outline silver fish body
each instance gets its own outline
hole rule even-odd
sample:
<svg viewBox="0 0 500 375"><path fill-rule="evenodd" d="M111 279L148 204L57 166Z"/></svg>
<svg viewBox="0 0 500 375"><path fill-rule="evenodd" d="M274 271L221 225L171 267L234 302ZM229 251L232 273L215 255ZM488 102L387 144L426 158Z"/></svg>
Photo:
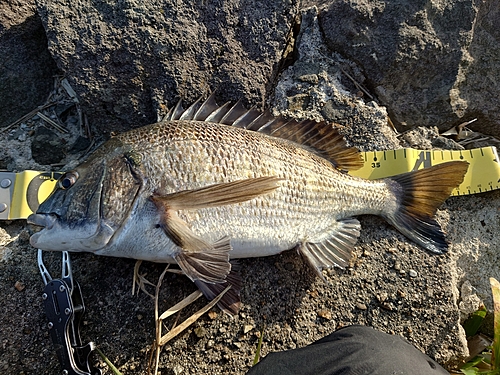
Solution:
<svg viewBox="0 0 500 375"><path fill-rule="evenodd" d="M206 102L194 111L189 109L173 115L166 121L130 131L112 138L76 169L65 174L58 183L59 187L28 221L45 228L31 237L33 247L49 250L91 251L97 254L180 264L181 269L208 295L213 296L210 285L224 283L231 270L230 258L269 256L297 246L306 259L319 271L326 267L347 265L361 226L354 216L365 214L381 215L406 235L429 250L438 253L446 250L447 245L440 227L432 217L440 204L462 180L467 167L466 163L453 162L389 179L370 181L350 176L342 170L360 166L360 159L355 150L347 148L334 129L326 124L284 122L232 109L225 112L226 124L219 114L222 107L217 107L211 102ZM261 131L243 129L241 124L251 128L257 124ZM227 120L235 111L239 119Z"/></svg>
<svg viewBox="0 0 500 375"><path fill-rule="evenodd" d="M123 228L119 239L110 247L97 251L98 254L115 255L158 261L171 261L171 253L179 250L172 246L165 246L165 236L161 228L154 228L160 221L160 215L154 204L148 197L155 195L166 196L179 191L192 190L210 185L274 175L280 179L278 188L272 192L242 203L192 210L179 210L178 215L199 236L212 243L226 236L231 237L231 258L253 257L272 255L306 242L317 243L331 237L338 227L338 220L361 214L381 214L385 208L397 206L396 198L390 192L385 181L369 181L353 177L337 170L326 160L289 141L225 125L189 121L177 121L170 123L161 123L142 129L141 133L131 132L118 137L125 144L134 144L137 155L142 161L141 172L145 177L144 190L130 219L130 225Z"/></svg>

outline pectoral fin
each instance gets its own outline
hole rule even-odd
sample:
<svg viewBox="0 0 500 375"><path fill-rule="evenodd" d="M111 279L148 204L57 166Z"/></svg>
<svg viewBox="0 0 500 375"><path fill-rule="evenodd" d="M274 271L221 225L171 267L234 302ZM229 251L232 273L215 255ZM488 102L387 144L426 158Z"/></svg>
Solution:
<svg viewBox="0 0 500 375"><path fill-rule="evenodd" d="M152 200L160 211L161 217L160 225L172 241L182 249L173 257L186 275L192 280L211 284L224 282L231 269L229 261L229 253L231 249L229 238L223 238L213 245L208 243L194 233L184 221L177 215L176 211L180 210L199 209L243 202L273 191L278 187L278 182L282 179L275 177L260 177L226 183L216 184L193 190L183 191L165 196L152 196Z"/></svg>
<svg viewBox="0 0 500 375"><path fill-rule="evenodd" d="M169 209L178 210L184 210L206 208L239 203L250 200L264 194L270 193L279 187L278 182L282 179L272 176L266 177L253 178L211 185L197 189L183 191L163 196L154 196L152 201L159 202L163 202Z"/></svg>
<svg viewBox="0 0 500 375"><path fill-rule="evenodd" d="M180 249L179 253L172 255L186 275L193 281L200 280L207 283L217 283L224 282L231 269L229 261L229 253L231 249L229 238L224 238L213 244L208 243L194 233L182 219L178 217L176 212L168 208L165 201L152 199L161 212L161 217L160 226L169 237Z"/></svg>
<svg viewBox="0 0 500 375"><path fill-rule="evenodd" d="M328 238L324 240L316 242L312 241L301 244L299 250L306 259L322 279L324 279L321 271L326 268L338 267L343 268L347 266L352 255L352 251L360 233L360 222L356 219L351 218L338 221L334 224L332 230L333 234Z"/></svg>

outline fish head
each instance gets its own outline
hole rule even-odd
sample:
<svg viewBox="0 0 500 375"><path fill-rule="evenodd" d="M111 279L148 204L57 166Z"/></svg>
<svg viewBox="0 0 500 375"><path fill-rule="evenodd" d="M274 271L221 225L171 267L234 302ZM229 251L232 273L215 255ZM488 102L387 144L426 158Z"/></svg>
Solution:
<svg viewBox="0 0 500 375"><path fill-rule="evenodd" d="M141 177L136 168L140 165L140 159L128 145L124 145L120 140L113 138L102 146L86 161L74 169L63 174L58 181L55 190L39 207L36 213L28 216L28 222L43 229L32 235L29 241L33 247L44 250L63 251L94 252L105 247L127 218L143 184Z"/></svg>

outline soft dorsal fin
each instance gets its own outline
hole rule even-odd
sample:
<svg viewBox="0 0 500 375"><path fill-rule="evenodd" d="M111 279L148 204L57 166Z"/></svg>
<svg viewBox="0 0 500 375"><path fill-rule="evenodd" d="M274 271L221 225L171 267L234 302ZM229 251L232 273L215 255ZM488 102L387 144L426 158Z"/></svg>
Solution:
<svg viewBox="0 0 500 375"><path fill-rule="evenodd" d="M239 102L232 106L228 102L221 106L217 105L214 92L203 102L199 99L186 109L183 109L181 100L167 114L162 121L186 120L203 121L218 123L242 128L289 140L303 146L330 161L336 168L347 171L359 169L363 164L359 151L353 147L348 147L336 128L329 124L312 120L297 121L293 119L289 120L281 116L275 117L268 110L261 112L252 107L249 111Z"/></svg>

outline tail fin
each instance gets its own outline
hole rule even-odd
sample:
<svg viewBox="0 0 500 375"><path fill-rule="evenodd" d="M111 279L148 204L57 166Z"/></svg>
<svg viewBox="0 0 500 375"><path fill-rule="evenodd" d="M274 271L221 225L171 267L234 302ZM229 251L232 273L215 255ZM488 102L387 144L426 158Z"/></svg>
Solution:
<svg viewBox="0 0 500 375"><path fill-rule="evenodd" d="M444 234L440 226L433 217L437 209L451 193L454 188L460 185L468 168L468 162L455 161L441 164L428 168L392 177L387 180L392 188L398 200L398 206L395 212L385 215L386 219L402 233L431 252L440 254L448 250L448 246Z"/></svg>

